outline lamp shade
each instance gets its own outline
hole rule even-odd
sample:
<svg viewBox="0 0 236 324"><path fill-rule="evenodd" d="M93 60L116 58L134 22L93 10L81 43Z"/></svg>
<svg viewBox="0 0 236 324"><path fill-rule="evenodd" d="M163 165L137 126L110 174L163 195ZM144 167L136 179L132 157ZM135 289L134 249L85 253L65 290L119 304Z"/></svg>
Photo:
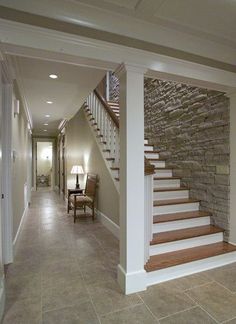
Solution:
<svg viewBox="0 0 236 324"><path fill-rule="evenodd" d="M83 167L80 165L74 165L71 170L71 174L84 174Z"/></svg>

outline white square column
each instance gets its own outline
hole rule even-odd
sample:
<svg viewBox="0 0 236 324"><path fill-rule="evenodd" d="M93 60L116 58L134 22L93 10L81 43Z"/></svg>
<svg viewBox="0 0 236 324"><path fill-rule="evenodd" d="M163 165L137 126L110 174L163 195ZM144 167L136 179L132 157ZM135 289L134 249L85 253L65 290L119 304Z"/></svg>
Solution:
<svg viewBox="0 0 236 324"><path fill-rule="evenodd" d="M230 98L230 220L229 218L230 224L230 229L229 242L236 245L236 93L227 96Z"/></svg>
<svg viewBox="0 0 236 324"><path fill-rule="evenodd" d="M144 73L146 69L134 66L122 64L116 73L119 79L120 85L120 263L118 266L118 281L125 294L129 294L146 289L146 272L144 269L144 182Z"/></svg>

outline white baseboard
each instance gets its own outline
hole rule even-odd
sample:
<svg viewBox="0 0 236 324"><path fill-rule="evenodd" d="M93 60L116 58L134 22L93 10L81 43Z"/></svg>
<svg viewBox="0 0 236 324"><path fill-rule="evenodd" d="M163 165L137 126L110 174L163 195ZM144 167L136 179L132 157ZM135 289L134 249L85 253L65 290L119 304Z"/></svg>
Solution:
<svg viewBox="0 0 236 324"><path fill-rule="evenodd" d="M27 213L28 207L26 207L21 218L21 219L17 232L13 241L13 253L14 257L17 249L17 247L18 243L21 231L22 231L24 220Z"/></svg>
<svg viewBox="0 0 236 324"><path fill-rule="evenodd" d="M122 290L126 295L146 290L147 286L146 284L147 280L147 274L145 270L141 269L138 271L127 273L119 263L118 268L118 282Z"/></svg>
<svg viewBox="0 0 236 324"><path fill-rule="evenodd" d="M5 280L4 275L0 280L0 323L2 322L5 306Z"/></svg>
<svg viewBox="0 0 236 324"><path fill-rule="evenodd" d="M96 210L96 214L98 219L109 231L113 233L113 234L118 240L120 237L120 227L109 218L101 212L98 210Z"/></svg>

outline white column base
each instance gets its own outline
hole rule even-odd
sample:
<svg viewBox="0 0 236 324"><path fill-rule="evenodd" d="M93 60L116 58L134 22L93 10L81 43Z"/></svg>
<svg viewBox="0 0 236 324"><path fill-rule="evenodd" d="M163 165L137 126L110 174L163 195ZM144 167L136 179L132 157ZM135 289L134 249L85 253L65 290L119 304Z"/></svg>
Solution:
<svg viewBox="0 0 236 324"><path fill-rule="evenodd" d="M126 295L146 290L147 288L147 274L145 270L144 269L137 272L127 273L125 271L121 265L119 263L118 268L118 282L121 288L125 295Z"/></svg>

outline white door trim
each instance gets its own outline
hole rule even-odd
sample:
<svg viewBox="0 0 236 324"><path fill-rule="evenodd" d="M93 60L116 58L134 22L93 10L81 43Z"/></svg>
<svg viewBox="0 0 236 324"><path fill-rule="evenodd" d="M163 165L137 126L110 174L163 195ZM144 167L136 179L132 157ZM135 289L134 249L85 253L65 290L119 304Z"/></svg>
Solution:
<svg viewBox="0 0 236 324"><path fill-rule="evenodd" d="M7 70L6 65L4 66L3 83L3 93L4 103L2 109L2 115L3 119L2 128L2 170L5 170L2 173L2 194L5 196L2 200L2 246L3 264L13 263L13 244L12 231L13 227L12 202L12 107L13 85L9 82L11 79L10 74Z"/></svg>
<svg viewBox="0 0 236 324"><path fill-rule="evenodd" d="M37 190L36 185L36 158L37 146L37 142L51 142L52 144L53 149L52 160L52 179L51 186L52 190L55 190L56 176L56 172L55 174L56 168L56 164L55 166L56 161L55 157L56 147L56 141L54 138L46 137L33 137L33 184L32 188L35 192Z"/></svg>

